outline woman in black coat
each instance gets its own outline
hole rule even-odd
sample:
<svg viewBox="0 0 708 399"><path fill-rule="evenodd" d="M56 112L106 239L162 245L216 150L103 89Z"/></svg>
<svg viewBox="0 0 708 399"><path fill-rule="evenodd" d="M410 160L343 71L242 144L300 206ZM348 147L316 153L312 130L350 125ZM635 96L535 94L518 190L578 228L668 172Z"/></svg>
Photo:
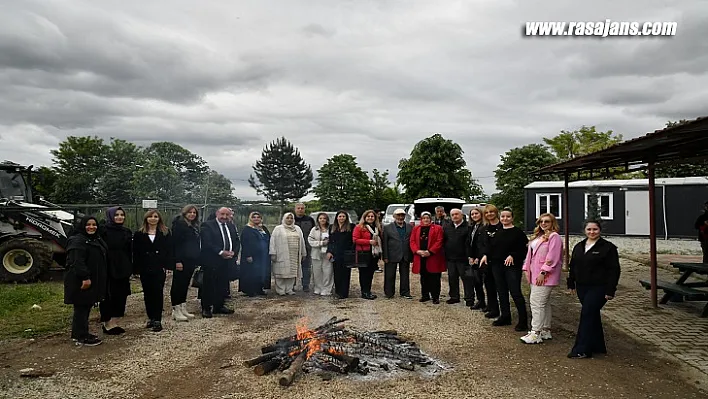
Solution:
<svg viewBox="0 0 708 399"><path fill-rule="evenodd" d="M126 216L125 211L120 207L112 207L106 211L106 223L100 230L100 234L107 246L108 251L107 258L108 267L107 290L105 299L100 304L100 310L103 333L110 335L117 335L125 333L124 329L118 325L118 321L125 315L127 297L131 294L130 277L133 273L132 256L132 232L124 224Z"/></svg>
<svg viewBox="0 0 708 399"><path fill-rule="evenodd" d="M194 314L189 313L186 307L187 296L192 277L198 263L201 249L199 223L199 215L196 206L192 205L187 205L182 210L181 214L173 220L172 227L172 237L173 251L175 259L175 266L170 293L172 306L173 310L172 315L174 320L179 321L188 321L189 318L195 318Z"/></svg>
<svg viewBox="0 0 708 399"><path fill-rule="evenodd" d="M607 301L614 298L620 275L620 265L618 251L615 245L601 237L601 226L599 221L592 220L585 222L585 233L587 238L575 245L569 265L568 289L576 291L582 306L579 326L574 347L567 356L571 358L590 358L596 353L607 354L601 318L601 310Z"/></svg>
<svg viewBox="0 0 708 399"><path fill-rule="evenodd" d="M335 297L339 299L348 298L350 287L351 273L351 269L346 266L345 251L354 250L354 246L352 236L355 225L351 223L347 212L339 210L336 214L334 223L330 226L329 237L329 241L327 249L327 258L333 263L334 285Z"/></svg>
<svg viewBox="0 0 708 399"><path fill-rule="evenodd" d="M472 279L477 300L470 308L473 310L481 310L487 313L487 303L493 304L492 308L498 308L496 288L492 277L484 278L489 274L479 268L479 263L480 259L478 246L479 248L480 235L483 225L483 208L472 208L469 213L469 228L470 232L467 244L467 255L471 269ZM486 284L488 301L486 300L484 290Z"/></svg>
<svg viewBox="0 0 708 399"><path fill-rule="evenodd" d="M175 263L172 251L171 237L168 229L165 225L161 216L157 210L149 210L145 215L140 229L135 232L133 239L133 255L134 267L139 274L143 290L146 312L149 320L145 326L155 332L162 331L163 294L166 277L166 270L175 270Z"/></svg>
<svg viewBox="0 0 708 399"><path fill-rule="evenodd" d="M67 270L64 281L64 303L74 305L71 338L79 345L92 346L100 345L101 341L97 336L89 333L89 317L91 309L95 304L103 300L106 294L107 276L107 246L97 233L98 226L97 219L92 216L86 216L80 220L77 226L77 232L69 238L67 246Z"/></svg>
<svg viewBox="0 0 708 399"><path fill-rule="evenodd" d="M241 235L241 252L239 289L249 297L264 296L266 295L264 288L266 280L270 280L271 276L271 259L269 253L270 234L267 228L262 222L262 215L258 212L250 212L248 224L243 229Z"/></svg>

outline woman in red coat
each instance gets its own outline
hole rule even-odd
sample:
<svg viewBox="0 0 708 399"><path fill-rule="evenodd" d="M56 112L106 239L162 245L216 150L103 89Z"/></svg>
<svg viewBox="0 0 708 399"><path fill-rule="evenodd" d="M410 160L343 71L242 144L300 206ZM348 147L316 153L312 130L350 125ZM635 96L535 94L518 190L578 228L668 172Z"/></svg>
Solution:
<svg viewBox="0 0 708 399"><path fill-rule="evenodd" d="M440 304L439 300L441 288L441 276L442 272L446 271L446 264L443 249L443 229L440 225L432 224L432 215L428 212L421 213L421 220L420 225L414 227L410 237L410 245L411 249L414 254L413 265L413 274L420 274L422 296L419 302L424 302L428 301L432 298L434 304Z"/></svg>
<svg viewBox="0 0 708 399"><path fill-rule="evenodd" d="M381 235L382 229L373 210L366 210L362 216L359 224L353 229L352 238L356 246L356 251L364 251L370 254L366 267L361 267L358 269L361 292L361 297L365 299L372 300L378 297L371 292L374 274L378 267L377 263L382 254Z"/></svg>

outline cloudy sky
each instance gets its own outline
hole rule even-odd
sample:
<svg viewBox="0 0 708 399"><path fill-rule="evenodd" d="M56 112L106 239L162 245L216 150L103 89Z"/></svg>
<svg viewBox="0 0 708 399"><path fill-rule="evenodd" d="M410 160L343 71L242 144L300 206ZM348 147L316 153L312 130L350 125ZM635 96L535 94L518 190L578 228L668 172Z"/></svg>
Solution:
<svg viewBox="0 0 708 399"><path fill-rule="evenodd" d="M468 165L490 194L494 189L493 172L503 152L585 124L614 130L632 138L662 127L666 121L708 115L708 3L704 0L598 0L591 2L559 0L362 0L258 1L130 0L110 1L4 0L0 14L0 158L33 165L51 165L50 150L70 134L122 138L143 145L162 140L175 141L205 158L212 167L233 180L237 196L251 200L255 195L245 182L264 145L282 134L296 145L315 171L333 154L351 153L365 170L390 169L395 177L399 159L407 156L416 142L436 132L462 145ZM520 34L525 21L603 21L607 18L618 21L678 21L677 36L670 38L527 38Z"/></svg>

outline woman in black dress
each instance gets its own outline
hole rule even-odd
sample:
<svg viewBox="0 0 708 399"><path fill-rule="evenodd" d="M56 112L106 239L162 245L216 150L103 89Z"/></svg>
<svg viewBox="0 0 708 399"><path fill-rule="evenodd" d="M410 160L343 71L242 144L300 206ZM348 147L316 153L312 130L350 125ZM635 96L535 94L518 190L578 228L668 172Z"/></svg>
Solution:
<svg viewBox="0 0 708 399"><path fill-rule="evenodd" d="M161 216L157 210L149 210L145 214L141 228L135 232L133 239L133 254L134 266L139 273L143 290L146 312L149 320L145 326L155 332L163 331L161 322L164 302L164 286L166 278L166 270L174 270L175 262L172 253L172 245L169 230L165 225Z"/></svg>
<svg viewBox="0 0 708 399"><path fill-rule="evenodd" d="M199 218L198 209L193 205L187 205L182 209L181 214L174 219L172 225L172 240L175 265L170 293L173 310L172 314L174 321L186 321L196 316L188 311L186 305L188 292L192 277L199 261L201 247L200 241Z"/></svg>
<svg viewBox="0 0 708 399"><path fill-rule="evenodd" d="M589 358L598 353L603 354L607 353L601 318L601 310L607 301L614 298L620 275L620 265L618 251L615 245L601 237L601 226L599 221L592 220L585 222L585 233L587 238L575 245L569 265L568 288L572 291L576 291L582 306L579 325L574 346L568 355L569 358Z"/></svg>
<svg viewBox="0 0 708 399"><path fill-rule="evenodd" d="M132 231L124 226L126 215L122 207L112 207L106 211L106 223L100 231L100 235L107 245L108 279L106 297L100 304L100 311L103 333L110 335L117 335L125 333L124 329L118 325L119 320L125 315L127 297L131 294L130 277L133 273L132 254Z"/></svg>
<svg viewBox="0 0 708 399"><path fill-rule="evenodd" d="M64 281L64 303L73 305L73 314L71 338L75 341L77 345L94 346L101 344L101 340L95 335L89 333L89 317L91 309L96 303L102 301L105 297L107 282L107 246L97 233L98 227L97 219L92 216L86 216L79 221L77 228L77 232L69 238L67 246L67 270Z"/></svg>
<svg viewBox="0 0 708 399"><path fill-rule="evenodd" d="M333 262L334 285L335 297L339 299L348 298L350 289L351 271L345 264L345 251L354 249L353 246L352 234L355 226L351 223L347 211L337 211L335 218L335 223L331 224L329 235L329 241L327 249L327 258Z"/></svg>
<svg viewBox="0 0 708 399"><path fill-rule="evenodd" d="M499 297L500 315L493 323L494 326L504 326L512 324L509 296L511 296L516 306L519 318L515 330L521 332L528 332L528 319L525 298L521 290L522 269L526 255L528 239L524 232L513 224L513 212L506 207L499 214L500 223L496 225L487 225L482 236L480 265L488 265L493 274ZM493 211L498 209L492 205L487 205L485 209Z"/></svg>

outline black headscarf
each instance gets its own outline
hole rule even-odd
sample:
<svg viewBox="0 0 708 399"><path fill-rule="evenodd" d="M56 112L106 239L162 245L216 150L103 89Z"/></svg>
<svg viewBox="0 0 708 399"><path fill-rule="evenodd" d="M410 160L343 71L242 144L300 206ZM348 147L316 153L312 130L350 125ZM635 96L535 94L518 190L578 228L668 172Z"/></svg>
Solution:
<svg viewBox="0 0 708 399"><path fill-rule="evenodd" d="M89 220L94 220L98 226L98 221L95 216L87 215L83 217L82 217L77 226L77 233L80 234L89 239L94 239L99 238L99 235L97 230L94 234L88 234L86 231L86 226Z"/></svg>

